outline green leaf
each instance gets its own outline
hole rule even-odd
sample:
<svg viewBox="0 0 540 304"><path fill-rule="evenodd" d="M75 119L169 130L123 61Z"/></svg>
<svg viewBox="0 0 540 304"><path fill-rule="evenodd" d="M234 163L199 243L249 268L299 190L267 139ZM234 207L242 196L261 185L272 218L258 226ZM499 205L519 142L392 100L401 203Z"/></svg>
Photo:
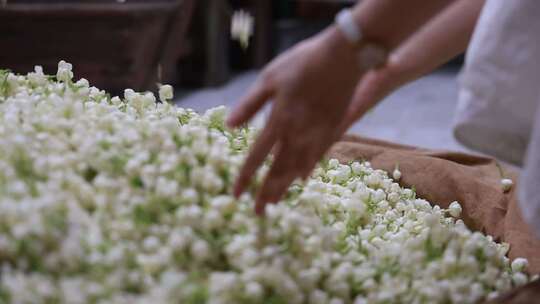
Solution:
<svg viewBox="0 0 540 304"><path fill-rule="evenodd" d="M145 226L150 225L158 221L159 215L159 213L155 212L155 210L150 209L143 205L138 205L133 208L133 213L135 224L141 226Z"/></svg>
<svg viewBox="0 0 540 304"><path fill-rule="evenodd" d="M263 301L264 304L284 304L289 302L282 296L278 294L272 294L265 298Z"/></svg>
<svg viewBox="0 0 540 304"><path fill-rule="evenodd" d="M436 247L433 243L431 239L431 237L429 237L425 242L425 247L426 257L427 261L432 261L438 259L443 256L444 251L444 247Z"/></svg>
<svg viewBox="0 0 540 304"><path fill-rule="evenodd" d="M140 188L144 188L144 183L141 177L139 176L135 176L130 179L130 183L133 187Z"/></svg>
<svg viewBox="0 0 540 304"><path fill-rule="evenodd" d="M9 89L9 84L7 81L7 77L10 72L9 70L4 69L0 69L0 97L7 97Z"/></svg>
<svg viewBox="0 0 540 304"><path fill-rule="evenodd" d="M98 173L98 171L91 167L89 167L84 171L83 176L87 182L91 183L97 175Z"/></svg>

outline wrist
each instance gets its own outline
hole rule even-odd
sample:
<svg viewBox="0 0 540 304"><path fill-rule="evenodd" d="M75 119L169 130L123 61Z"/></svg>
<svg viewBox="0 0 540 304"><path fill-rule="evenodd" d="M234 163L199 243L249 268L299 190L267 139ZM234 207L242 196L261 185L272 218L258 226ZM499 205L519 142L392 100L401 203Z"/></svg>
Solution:
<svg viewBox="0 0 540 304"><path fill-rule="evenodd" d="M385 63L387 56L387 51L385 47L366 38L362 27L350 9L344 9L336 15L335 23L332 27L335 32L334 36L340 38L342 46L347 45L357 53L356 60L361 69L366 70L379 67Z"/></svg>
<svg viewBox="0 0 540 304"><path fill-rule="evenodd" d="M349 58L356 60L356 56L362 47L363 42L356 44L351 43L337 27L336 25L330 25L323 33L323 38L325 46L327 46L328 51L334 54L338 55L338 54L346 56Z"/></svg>

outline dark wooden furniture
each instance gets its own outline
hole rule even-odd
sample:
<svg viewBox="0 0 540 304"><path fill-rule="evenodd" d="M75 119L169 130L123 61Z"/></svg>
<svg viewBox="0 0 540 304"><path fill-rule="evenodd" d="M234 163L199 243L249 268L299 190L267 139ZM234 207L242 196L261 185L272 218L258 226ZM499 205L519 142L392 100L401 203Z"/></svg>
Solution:
<svg viewBox="0 0 540 304"><path fill-rule="evenodd" d="M192 51L189 57L182 61L180 72L184 84L191 86L214 86L222 84L228 80L233 72L235 63L242 61L242 68L261 67L272 58L272 44L271 40L272 30L272 1L266 0L197 0L193 21L189 33L190 47ZM230 39L230 25L232 14L237 8L249 11L254 18L254 34L250 39L248 50L241 50L237 42Z"/></svg>
<svg viewBox="0 0 540 304"><path fill-rule="evenodd" d="M33 65L42 65L47 73L55 73L58 61L63 59L74 64L75 76L87 78L93 85L117 93L128 87L139 90L154 89L157 78L157 66L161 63L163 82L172 82L176 74L176 63L181 53L185 32L191 16L194 0L179 0L127 1L122 3L112 0L107 1L99 0L29 1L11 0L4 6L0 6L0 67L9 68L18 72L27 72L33 69Z"/></svg>

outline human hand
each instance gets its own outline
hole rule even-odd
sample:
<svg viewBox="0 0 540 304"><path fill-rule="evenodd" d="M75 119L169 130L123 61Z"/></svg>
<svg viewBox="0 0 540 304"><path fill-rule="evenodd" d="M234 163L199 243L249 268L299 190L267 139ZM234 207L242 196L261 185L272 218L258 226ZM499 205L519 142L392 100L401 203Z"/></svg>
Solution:
<svg viewBox="0 0 540 304"><path fill-rule="evenodd" d="M237 197L244 191L254 173L274 147L274 161L256 197L256 214L263 214L266 203L278 201L295 178L299 177L306 178L325 152L336 139L338 128L342 121L357 82L362 73L357 64L357 50L349 44L338 30L332 27L318 35L301 43L278 57L265 68L252 88L228 119L228 126L236 127L248 121L266 103L271 100L273 107L267 123L254 144L237 179L233 192Z"/></svg>
<svg viewBox="0 0 540 304"><path fill-rule="evenodd" d="M440 12L422 27L416 28L416 32L401 43L395 44L385 66L379 69L369 71L360 81L339 133L343 134L352 124L362 116L373 106L385 97L401 86L418 78L430 72L465 50L471 37L484 2L483 0L464 0L451 2L443 0L439 1L432 1L418 7L423 9L417 12L425 17L412 22L419 22L438 10ZM378 0L362 2L375 7L388 5L392 7L382 8L379 12L394 13L396 19L406 9L412 7L410 3L404 3L397 1L390 2ZM394 32L403 39L407 26L396 29L393 25L389 28L379 24L373 28L381 30L386 29L386 37ZM369 18L376 20L383 20L368 9L363 11L362 19ZM411 20L408 13L406 22ZM448 8L440 10L449 3ZM433 5L432 11L428 6ZM411 29L420 25L416 24ZM399 7L403 4L407 7Z"/></svg>

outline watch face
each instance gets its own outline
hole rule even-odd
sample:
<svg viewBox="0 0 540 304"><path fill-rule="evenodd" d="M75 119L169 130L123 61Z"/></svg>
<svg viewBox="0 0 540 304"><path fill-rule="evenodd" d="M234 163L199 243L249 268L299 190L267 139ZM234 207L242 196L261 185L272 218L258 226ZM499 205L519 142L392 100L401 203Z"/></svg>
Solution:
<svg viewBox="0 0 540 304"><path fill-rule="evenodd" d="M367 43L360 49L359 56L359 63L362 68L367 70L369 69L376 68L382 66L386 62L388 53L385 48L379 45L372 43Z"/></svg>

